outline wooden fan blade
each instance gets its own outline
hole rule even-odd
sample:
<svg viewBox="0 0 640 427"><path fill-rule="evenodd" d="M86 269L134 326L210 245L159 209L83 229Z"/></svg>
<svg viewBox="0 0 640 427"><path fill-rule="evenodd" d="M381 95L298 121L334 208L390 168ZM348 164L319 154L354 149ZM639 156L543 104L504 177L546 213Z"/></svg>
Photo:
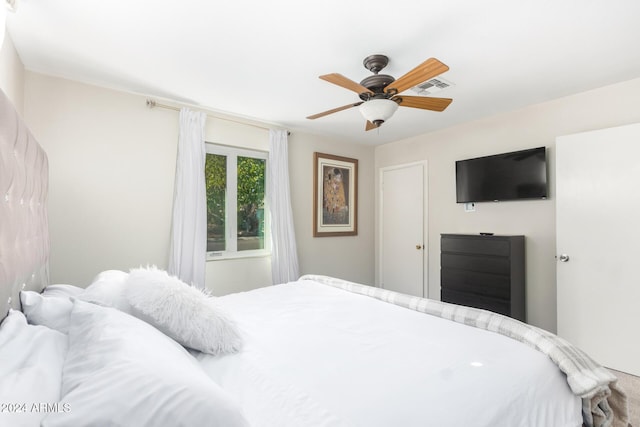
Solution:
<svg viewBox="0 0 640 427"><path fill-rule="evenodd" d="M390 84L383 90L387 93L400 93L409 88L426 81L449 70L449 67L438 60L434 58L430 58Z"/></svg>
<svg viewBox="0 0 640 427"><path fill-rule="evenodd" d="M319 76L319 78L326 81L337 85L352 91L356 92L357 94L366 93L374 93L367 88L337 73L330 74Z"/></svg>
<svg viewBox="0 0 640 427"><path fill-rule="evenodd" d="M311 120L319 118L330 114L348 109L354 107L361 105L364 102L359 102L351 104L350 104L339 107L323 112L306 117L307 119L311 119Z"/></svg>
<svg viewBox="0 0 640 427"><path fill-rule="evenodd" d="M435 98L431 97L411 96L398 96L393 99L399 99L400 101L399 105L405 107L409 107L422 109L441 112L447 108L451 103L453 99L447 98Z"/></svg>
<svg viewBox="0 0 640 427"><path fill-rule="evenodd" d="M378 128L375 124L370 121L367 120L365 128L365 131L367 131Z"/></svg>

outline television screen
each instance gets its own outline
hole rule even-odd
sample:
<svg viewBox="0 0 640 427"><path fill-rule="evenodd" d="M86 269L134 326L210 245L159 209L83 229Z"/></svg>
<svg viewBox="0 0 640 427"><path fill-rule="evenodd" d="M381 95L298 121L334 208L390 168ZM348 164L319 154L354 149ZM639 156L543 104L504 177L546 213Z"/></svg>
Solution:
<svg viewBox="0 0 640 427"><path fill-rule="evenodd" d="M546 147L539 147L530 149L477 158L456 161L456 187L458 203L528 199L541 199L547 197Z"/></svg>

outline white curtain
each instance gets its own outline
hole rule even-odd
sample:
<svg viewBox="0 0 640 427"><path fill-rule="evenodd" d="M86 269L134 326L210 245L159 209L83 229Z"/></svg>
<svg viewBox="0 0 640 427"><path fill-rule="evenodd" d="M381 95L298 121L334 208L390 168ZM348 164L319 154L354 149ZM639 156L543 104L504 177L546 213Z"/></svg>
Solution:
<svg viewBox="0 0 640 427"><path fill-rule="evenodd" d="M205 285L206 250L207 218L206 203L206 192L204 170L206 157L204 141L204 133L206 114L202 112L194 112L182 107L180 114L180 125L174 189L174 200L168 272L176 276L186 283L204 289Z"/></svg>
<svg viewBox="0 0 640 427"><path fill-rule="evenodd" d="M293 218L290 195L288 159L288 143L287 132L282 130L270 130L269 134L268 195L269 206L271 217L271 236L272 246L271 250L272 266L272 277L274 285L291 281L297 280L299 276L299 271Z"/></svg>
<svg viewBox="0 0 640 427"><path fill-rule="evenodd" d="M6 19L7 9L4 3L4 1L3 0L1 4L0 2L0 50L2 47L5 35L5 25Z"/></svg>

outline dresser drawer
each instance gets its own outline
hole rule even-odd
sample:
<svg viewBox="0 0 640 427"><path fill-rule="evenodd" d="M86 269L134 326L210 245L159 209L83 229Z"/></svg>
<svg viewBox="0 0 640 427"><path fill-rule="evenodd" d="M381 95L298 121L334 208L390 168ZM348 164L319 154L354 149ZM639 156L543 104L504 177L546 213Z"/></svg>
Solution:
<svg viewBox="0 0 640 427"><path fill-rule="evenodd" d="M443 268L441 271L441 287L445 289L499 298L509 300L511 296L509 276L484 273L462 270Z"/></svg>
<svg viewBox="0 0 640 427"><path fill-rule="evenodd" d="M489 236L459 237L454 237L442 236L441 241L441 252L468 253L483 255L509 256L511 248L509 240L505 240Z"/></svg>
<svg viewBox="0 0 640 427"><path fill-rule="evenodd" d="M447 253L441 253L441 268L443 269L447 268L474 271L482 273L488 273L508 276L510 273L510 262L509 258L500 257L482 256Z"/></svg>
<svg viewBox="0 0 640 427"><path fill-rule="evenodd" d="M471 307L483 309L508 316L512 315L511 314L509 301L472 294L444 289L441 289L441 301Z"/></svg>
<svg viewBox="0 0 640 427"><path fill-rule="evenodd" d="M441 234L441 297L443 301L484 309L507 315L522 321L526 321L525 280L525 236L519 235Z"/></svg>

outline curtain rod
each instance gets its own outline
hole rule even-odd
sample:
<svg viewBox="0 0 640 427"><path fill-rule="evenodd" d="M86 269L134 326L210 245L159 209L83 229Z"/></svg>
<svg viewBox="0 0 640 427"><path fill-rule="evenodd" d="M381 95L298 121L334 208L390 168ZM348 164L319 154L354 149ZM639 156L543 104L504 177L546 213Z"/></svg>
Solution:
<svg viewBox="0 0 640 427"><path fill-rule="evenodd" d="M257 128L265 130L270 130L271 128L241 121L207 114L207 117L227 121ZM176 111L180 111L181 108L169 105L159 103L152 99L148 98L146 100L146 106L151 109L157 107ZM289 135L292 133L288 130L287 133Z"/></svg>

